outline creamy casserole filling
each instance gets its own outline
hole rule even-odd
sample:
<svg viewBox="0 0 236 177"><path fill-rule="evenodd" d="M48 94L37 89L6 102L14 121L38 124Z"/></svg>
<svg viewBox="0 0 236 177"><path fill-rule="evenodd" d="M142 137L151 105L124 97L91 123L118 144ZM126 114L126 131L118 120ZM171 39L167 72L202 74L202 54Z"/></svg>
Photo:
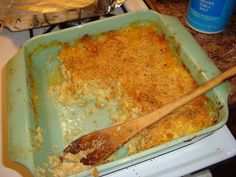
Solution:
<svg viewBox="0 0 236 177"><path fill-rule="evenodd" d="M180 62L176 55L172 52L164 35L156 32L158 27L154 25L148 26L124 28L117 31L111 31L103 33L94 37L88 35L78 40L75 46L65 46L59 53L61 64L62 81L51 85L48 92L62 105L68 105L75 104L81 107L86 107L87 101L91 99L95 100L94 109L86 109L84 114L88 117L95 114L101 109L106 109L109 111L109 103L114 103L115 107L115 111L109 113L109 117L114 123L114 124L146 114L168 103L169 103L193 90L197 85L186 69ZM169 115L165 118L146 129L124 145L129 150L128 154L133 154L154 147L172 140L198 131L214 124L218 118L211 117L205 105L207 100L206 96L201 96ZM68 161L63 163L71 163L67 166L60 161L53 169L54 176L61 176L79 172L87 168L81 168L76 162ZM111 161L116 158L112 156L106 161ZM61 170L64 170L63 174Z"/></svg>

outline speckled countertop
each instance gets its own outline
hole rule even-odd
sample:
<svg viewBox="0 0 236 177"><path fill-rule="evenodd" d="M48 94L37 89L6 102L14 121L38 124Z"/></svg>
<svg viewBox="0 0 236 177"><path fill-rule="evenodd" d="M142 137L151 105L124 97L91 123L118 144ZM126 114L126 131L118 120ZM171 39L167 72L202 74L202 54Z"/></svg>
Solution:
<svg viewBox="0 0 236 177"><path fill-rule="evenodd" d="M236 8L231 18L229 24L223 32L216 34L205 34L197 32L192 29L186 24L185 19L186 12L187 8L187 0L145 0L147 4L150 8L159 12L163 14L174 16L180 19L194 37L206 52L220 70L224 71L236 65ZM236 76L230 80L232 86L232 90L230 94L229 100L229 104L233 104L236 103Z"/></svg>

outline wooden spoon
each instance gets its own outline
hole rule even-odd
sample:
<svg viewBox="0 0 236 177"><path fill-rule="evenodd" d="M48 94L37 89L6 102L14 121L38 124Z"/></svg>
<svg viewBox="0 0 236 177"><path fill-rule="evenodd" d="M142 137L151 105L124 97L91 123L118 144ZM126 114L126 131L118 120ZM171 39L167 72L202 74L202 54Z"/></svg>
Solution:
<svg viewBox="0 0 236 177"><path fill-rule="evenodd" d="M194 99L203 94L220 83L236 74L236 67L232 67L234 68L228 70L209 81L200 86L188 94L180 98L175 101L164 106L146 115L136 118L130 119L124 122L111 127L90 133L79 138L74 141L69 145L65 148L64 153L76 154L83 151L88 153L79 161L86 165L97 165L106 159L119 148L125 143L141 131L152 124L156 122L170 113Z"/></svg>

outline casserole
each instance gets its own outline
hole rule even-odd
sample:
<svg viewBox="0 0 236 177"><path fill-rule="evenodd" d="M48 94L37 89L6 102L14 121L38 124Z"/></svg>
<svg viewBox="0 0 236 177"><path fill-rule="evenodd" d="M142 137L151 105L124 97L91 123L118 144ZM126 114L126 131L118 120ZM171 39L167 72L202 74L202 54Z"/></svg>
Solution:
<svg viewBox="0 0 236 177"><path fill-rule="evenodd" d="M9 156L11 160L23 164L33 173L40 166L44 164L49 155L61 152L65 146L62 135L60 121L53 117L66 117L70 111L65 110L63 116L58 115L58 109L49 98L47 92L49 84L55 80L48 78L49 73L56 71L60 64L56 61L58 51L62 49L64 43L75 44L77 39L87 34L91 35L95 35L103 32L120 29L122 27L127 27L135 23L146 25L150 23L154 23L158 24L160 32L163 32L170 43L176 50L178 57L188 70L196 81L200 84L213 77L219 73L219 71L179 21L172 17L164 16L153 11L148 10L144 10L114 17L53 33L48 34L33 38L25 43L18 52L7 64L7 106L8 128ZM118 160L96 167L102 174L110 172L129 165L135 163L154 157L194 142L222 127L226 123L228 115L227 98L230 88L229 83L224 83L217 87L207 94L212 104L217 110L214 114L218 115L219 120L215 125L193 134L179 138L175 140L136 154L130 156L124 157L124 149L119 150ZM108 126L109 122L103 120L96 128L102 128ZM85 121L81 127L91 130L96 127L92 127ZM80 173L80 176L89 175L87 171Z"/></svg>

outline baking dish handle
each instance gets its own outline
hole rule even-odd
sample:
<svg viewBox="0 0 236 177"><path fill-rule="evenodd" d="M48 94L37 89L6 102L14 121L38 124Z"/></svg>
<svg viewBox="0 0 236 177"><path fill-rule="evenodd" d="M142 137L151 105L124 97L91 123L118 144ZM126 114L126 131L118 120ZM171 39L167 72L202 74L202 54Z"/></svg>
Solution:
<svg viewBox="0 0 236 177"><path fill-rule="evenodd" d="M157 13L160 18L161 22L168 30L166 30L166 34L175 38L175 42L176 41L180 42L177 44L178 48L178 55L182 58L184 63L188 63L188 69L197 82L198 80L200 85L201 83L202 85L202 81L206 81L211 79L220 74L220 71L213 62L211 58L209 58L207 54L198 43L192 35L188 31L180 21L175 17L164 15ZM223 102L226 106L228 103L228 98L231 88L231 84L227 81L226 81L213 89L215 94L221 102ZM197 63L195 62L193 61L197 61Z"/></svg>
<svg viewBox="0 0 236 177"><path fill-rule="evenodd" d="M9 164L13 164L11 161L19 163L14 165L10 165L10 168L13 168L21 173L26 174L31 174L25 169L19 165L20 164L24 165L27 168L33 170L34 168L33 153L30 152L30 146L31 148L30 139L30 134L28 128L30 123L29 118L30 115L28 111L30 106L28 101L27 84L27 74L26 72L24 48L21 48L13 58L6 64L5 71L5 83L4 87L5 91L5 95L6 105L5 113L6 113L4 117L6 125L3 125L6 130L5 137L6 141L4 151L7 151L4 153L9 155L5 160L5 165L9 166Z"/></svg>

